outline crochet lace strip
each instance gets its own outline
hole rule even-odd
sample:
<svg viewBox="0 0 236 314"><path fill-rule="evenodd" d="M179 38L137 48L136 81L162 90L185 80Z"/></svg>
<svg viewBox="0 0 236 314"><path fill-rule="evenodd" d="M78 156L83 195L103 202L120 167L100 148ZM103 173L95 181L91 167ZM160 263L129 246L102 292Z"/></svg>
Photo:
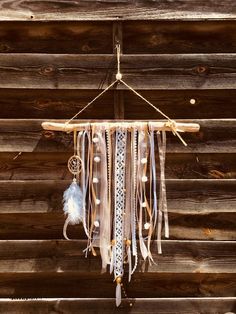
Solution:
<svg viewBox="0 0 236 314"><path fill-rule="evenodd" d="M124 219L123 221L125 206L125 165L126 153L125 155L126 147L126 142L127 130L117 129L116 132L115 162L115 171L114 175L115 185L115 189L114 194L115 192L114 217L114 238L115 242L114 249L114 272L115 278L123 276L123 270L124 248Z"/></svg>

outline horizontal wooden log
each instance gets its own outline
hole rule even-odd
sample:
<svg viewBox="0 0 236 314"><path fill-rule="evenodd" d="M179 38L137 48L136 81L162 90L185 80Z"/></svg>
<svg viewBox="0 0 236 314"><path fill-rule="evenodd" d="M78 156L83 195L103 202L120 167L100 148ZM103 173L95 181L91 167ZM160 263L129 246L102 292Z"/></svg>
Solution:
<svg viewBox="0 0 236 314"><path fill-rule="evenodd" d="M236 225L236 212L224 212L222 209L222 212L210 213L205 212L192 214L181 212L183 213L178 214L171 212L169 213L170 235L170 239L187 239L192 240L196 239L201 240L236 240L236 235L235 231ZM0 239L29 239L63 239L63 235L62 231L65 220L62 210L57 212L37 213L32 212L22 213L2 213L0 216ZM85 238L85 234L81 225L77 225L73 226L69 226L67 233L71 239L78 239Z"/></svg>
<svg viewBox="0 0 236 314"><path fill-rule="evenodd" d="M101 269L101 259L97 248L98 257L90 256L86 259L83 252L87 245L87 240L73 241L54 241L50 240L46 241L21 241L16 241L4 240L0 242L0 273L19 273L24 272L28 273L49 272L64 272L69 273L73 272L86 273L99 273ZM140 256L138 266L136 272L147 273L153 273L154 275L158 273L205 273L209 274L228 273L235 273L236 255L236 241L186 241L182 240L178 241L162 240L162 255L158 255L157 250L157 245L154 241L151 247L153 258L158 264L149 265L148 262L144 262Z"/></svg>
<svg viewBox="0 0 236 314"><path fill-rule="evenodd" d="M71 175L67 170L67 162L72 152L53 154L55 153L24 153L20 154L15 152L11 153L0 153L0 180L61 180L70 179ZM236 179L236 173L235 154L206 154L202 153L196 154L174 154L168 153L166 157L166 165L165 172L167 180L168 179ZM157 171L159 171L158 164L157 162Z"/></svg>
<svg viewBox="0 0 236 314"><path fill-rule="evenodd" d="M235 160L236 156L233 154L200 154L173 154L169 153L166 157L166 166L165 168L166 178L171 179L195 179L204 179L202 178L211 179L236 179L236 167Z"/></svg>
<svg viewBox="0 0 236 314"><path fill-rule="evenodd" d="M53 0L47 0L36 4L33 0L27 1L27 4L23 3L19 0L4 0L0 7L1 11L0 20L5 21L16 21L23 20L30 21L70 20L80 21L83 20L145 20L187 20L230 19L235 19L236 13L234 3L229 0L222 2L218 0L211 0L205 1L201 0L197 2L192 0L182 0L177 3L163 0L154 2L139 0L134 1L130 0L126 1L89 1L82 0L69 1L63 0L55 3Z"/></svg>
<svg viewBox="0 0 236 314"><path fill-rule="evenodd" d="M124 314L128 313L137 314L145 313L154 314L212 314L233 313L236 303L236 297L223 297L213 298L206 297L204 298L160 298L153 299L149 298L145 299L123 299L121 305L118 310L115 306L115 299L100 299L96 298L80 299L58 299L23 300L1 299L0 302L0 311L5 314L16 313L32 313L36 314L56 312L61 312L67 314L71 313L90 314L94 314L94 310L96 307L96 314L102 314L119 313Z"/></svg>
<svg viewBox="0 0 236 314"><path fill-rule="evenodd" d="M147 53L221 53L234 53L236 48L236 37L235 33L236 25L236 21L187 21L142 21L128 21L122 23L123 31L123 52L128 54ZM112 53L112 22L82 21L84 22L72 21L63 22L53 21L45 23L39 22L11 22L5 23L0 21L0 52L3 53L69 53Z"/></svg>
<svg viewBox="0 0 236 314"><path fill-rule="evenodd" d="M65 221L65 217L62 211L57 213L53 212L49 213L42 213L4 214L0 214L0 239L26 239L30 240L35 239L63 239L62 229ZM68 236L73 239L85 238L85 235L81 225L74 226L68 226Z"/></svg>
<svg viewBox="0 0 236 314"><path fill-rule="evenodd" d="M0 53L22 53L26 52L31 53L83 53L89 54L92 53L112 53L112 23L108 22L63 22L50 22L46 23L36 22L35 23L19 22L0 23ZM0 22L1 20L1 12L0 14ZM0 7L0 12L3 10Z"/></svg>
<svg viewBox="0 0 236 314"><path fill-rule="evenodd" d="M236 90L197 90L161 90L141 91L142 95L147 99L158 106L165 113L175 119L192 119L231 118L236 116ZM148 119L153 118L155 113L153 109L132 93L125 91L124 98L124 106L125 112L124 114L126 119ZM13 104L11 104L7 101L8 95L3 95L2 107L5 108L4 101L8 103L9 108L9 104L13 108ZM96 107L94 105L94 112L96 111ZM56 119L56 116L52 117Z"/></svg>
<svg viewBox="0 0 236 314"><path fill-rule="evenodd" d="M9 89L0 89L0 105L1 107L0 118L7 118L17 119L24 118L38 118L55 119L59 118L64 119L71 118L75 113L79 111L98 94L97 90L37 90L30 89L26 90L16 89L13 90ZM85 111L79 116L83 119L110 119L114 118L114 91L108 91Z"/></svg>
<svg viewBox="0 0 236 314"><path fill-rule="evenodd" d="M187 213L191 214L195 213L235 212L236 197L235 192L236 184L236 180L232 179L226 180L210 180L192 179L181 180L170 179L166 181L167 188L168 208L170 212L177 213ZM54 211L62 210L62 196L63 192L70 183L70 180L31 180L21 181L7 180L5 181L0 181L1 185L0 194L0 213L16 213L37 212L44 213Z"/></svg>
<svg viewBox="0 0 236 314"><path fill-rule="evenodd" d="M0 143L2 152L67 152L72 151L73 143L73 136L66 134L63 132L43 131L43 130L40 124L46 120L26 120L22 119L16 120L6 120L2 119L0 122ZM236 128L235 119L213 119L211 120L177 120L177 122L185 122L198 123L200 126L200 131L196 133L187 133L182 135L188 146L186 147L182 144L176 136L169 132L167 136L167 151L173 153L236 153Z"/></svg>
<svg viewBox="0 0 236 314"><path fill-rule="evenodd" d="M235 76L236 69L235 54L225 54L187 54L123 55L121 59L121 70L124 75L122 78L134 88L142 90L149 89L157 90L168 89L172 90L193 89L236 89ZM0 88L22 88L45 89L94 89L105 88L115 79L114 75L116 72L116 59L114 55L105 55L45 54L19 54L1 54L0 67ZM117 84L116 89L127 89L123 84Z"/></svg>
<svg viewBox="0 0 236 314"><path fill-rule="evenodd" d="M208 53L235 52L236 44L236 36L235 34L236 24L234 20L228 21L177 21L173 19L168 21L131 21L123 23L123 52L128 54L167 53Z"/></svg>
<svg viewBox="0 0 236 314"><path fill-rule="evenodd" d="M150 121L150 120L143 123L151 125L155 131L156 130L171 131L175 130L179 132L198 132L200 128L199 124L195 123L180 123L173 121L162 122L154 121ZM64 122L66 123L50 122L42 122L42 128L45 130L54 131L71 132L75 130L84 130L89 125L86 123L72 123ZM110 121L104 122L104 120L100 122L93 122L88 124L92 126L95 125L102 125L103 123L103 126L109 125L111 129L114 128L114 130L121 124L128 129L131 129L134 125L138 126L143 124L139 121L134 122L134 121L129 122L131 121L116 122Z"/></svg>
<svg viewBox="0 0 236 314"><path fill-rule="evenodd" d="M28 118L45 119L69 119L80 110L98 94L98 90L48 90L28 89L24 90L20 89L0 89L0 104L1 108L0 117L2 119ZM168 115L174 119L192 119L231 118L236 116L236 90L150 90L144 91L140 91L144 97L149 100ZM127 91L122 91L124 98L124 115L125 119L144 119L157 118L160 116L150 107L135 95ZM81 113L80 118L85 119L110 119L114 118L114 91L108 91L99 99L87 109Z"/></svg>
<svg viewBox="0 0 236 314"><path fill-rule="evenodd" d="M71 273L65 272L39 273L7 273L1 274L0 291L1 298L95 298L114 298L115 294L115 286L112 276L108 274L88 273ZM152 273L136 273L133 277L131 283L125 286L128 297L132 298L183 297L234 297L236 290L236 277L235 273L227 274L201 274L197 273L187 274L165 273L157 273L156 276Z"/></svg>
<svg viewBox="0 0 236 314"><path fill-rule="evenodd" d="M171 239L230 240L236 240L235 185L235 180L167 180L167 193ZM0 239L63 239L62 230L65 219L62 209L62 194L71 181L1 181L0 200ZM85 236L81 225L68 227L68 236L74 239L84 238Z"/></svg>

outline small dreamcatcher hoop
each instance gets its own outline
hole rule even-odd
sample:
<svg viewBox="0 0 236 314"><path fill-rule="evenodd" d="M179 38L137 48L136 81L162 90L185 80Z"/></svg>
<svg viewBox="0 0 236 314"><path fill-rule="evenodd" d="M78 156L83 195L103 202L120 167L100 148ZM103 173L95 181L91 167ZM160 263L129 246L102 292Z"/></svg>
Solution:
<svg viewBox="0 0 236 314"><path fill-rule="evenodd" d="M79 174L83 169L83 162L80 156L78 155L77 150L77 132L78 131L74 130L74 152L73 156L72 156L68 159L68 163L67 164L69 172L75 176Z"/></svg>
<svg viewBox="0 0 236 314"><path fill-rule="evenodd" d="M77 175L78 174L82 171L83 167L83 163L81 157L77 155L74 155L70 157L67 164L68 168L68 169L73 175Z"/></svg>

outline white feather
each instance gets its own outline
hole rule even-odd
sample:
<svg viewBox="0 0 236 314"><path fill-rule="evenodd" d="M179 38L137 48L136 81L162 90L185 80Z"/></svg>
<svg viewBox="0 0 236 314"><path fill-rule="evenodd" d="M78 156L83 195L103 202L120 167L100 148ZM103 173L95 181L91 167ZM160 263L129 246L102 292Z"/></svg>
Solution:
<svg viewBox="0 0 236 314"><path fill-rule="evenodd" d="M68 219L70 224L77 224L83 221L83 195L81 190L79 186L76 182L72 182L72 183L69 187L64 193L63 198L64 207L63 209L65 214L68 215Z"/></svg>

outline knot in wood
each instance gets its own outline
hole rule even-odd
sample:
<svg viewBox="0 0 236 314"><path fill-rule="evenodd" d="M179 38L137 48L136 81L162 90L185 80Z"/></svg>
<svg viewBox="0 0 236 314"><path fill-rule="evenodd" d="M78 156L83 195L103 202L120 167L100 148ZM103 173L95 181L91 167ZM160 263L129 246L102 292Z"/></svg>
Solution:
<svg viewBox="0 0 236 314"><path fill-rule="evenodd" d="M0 43L0 52L7 52L11 49L10 48L7 44L3 43Z"/></svg>
<svg viewBox="0 0 236 314"><path fill-rule="evenodd" d="M201 75L207 75L209 72L209 67L207 66L202 65L198 65L196 68L196 72Z"/></svg>
<svg viewBox="0 0 236 314"><path fill-rule="evenodd" d="M51 65L49 65L41 67L40 72L40 74L45 75L52 75L56 73L57 72L57 68L55 66Z"/></svg>
<svg viewBox="0 0 236 314"><path fill-rule="evenodd" d="M94 50L87 44L85 44L83 45L81 50L84 52L89 53L90 53Z"/></svg>
<svg viewBox="0 0 236 314"><path fill-rule="evenodd" d="M50 139L54 138L55 136L55 132L47 130L44 130L46 131L42 131L44 132L42 133L45 138Z"/></svg>
<svg viewBox="0 0 236 314"><path fill-rule="evenodd" d="M52 103L52 101L48 99L40 99L35 101L36 106L40 108L41 109L49 107Z"/></svg>
<svg viewBox="0 0 236 314"><path fill-rule="evenodd" d="M194 137L198 140L203 140L204 136L204 133L201 131L198 132L193 134L192 133L192 137Z"/></svg>

